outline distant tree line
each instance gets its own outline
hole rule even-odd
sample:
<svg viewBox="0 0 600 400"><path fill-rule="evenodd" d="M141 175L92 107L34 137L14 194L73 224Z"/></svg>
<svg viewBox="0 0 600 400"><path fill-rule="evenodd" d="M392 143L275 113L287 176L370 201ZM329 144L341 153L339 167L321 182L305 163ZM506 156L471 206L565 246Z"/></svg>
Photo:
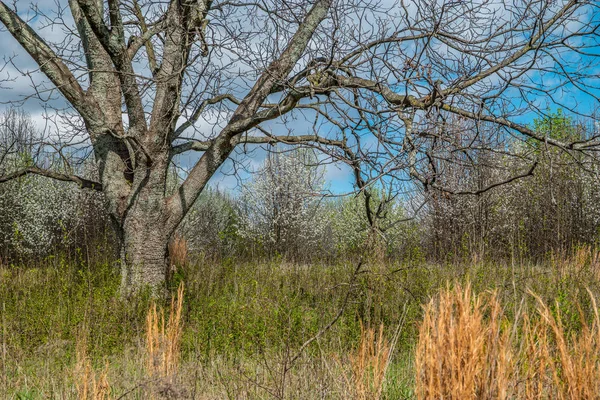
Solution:
<svg viewBox="0 0 600 400"><path fill-rule="evenodd" d="M435 259L442 259L473 254L498 258L544 258L553 252L565 251L582 244L596 245L600 238L600 165L592 159L584 160L576 155L547 146L540 142L526 141L511 143L524 160L535 158L537 163L533 175L476 195L448 195L433 192L425 218L426 222L424 245ZM445 186L460 189L464 187L485 187L514 171L521 170L527 163L516 158L506 159L504 171L488 166L497 163L484 157L470 164L468 168L461 168L457 164L445 166L446 170L442 176ZM548 138L582 141L596 134L596 128L577 123L559 111L547 113L546 118L534 121L534 129ZM501 159L505 157L500 150L496 158Z"/></svg>
<svg viewBox="0 0 600 400"><path fill-rule="evenodd" d="M281 258L299 262L322 260L332 261L366 255L380 259L451 261L473 257L536 259L583 244L596 244L600 238L600 166L539 142L513 141L510 154L522 155L522 162L516 157L506 158L505 143L484 143L499 148L494 157L488 151L479 159L471 157L463 163L437 161L441 189L414 187L412 198L398 196L390 198L383 185L369 190L370 208L377 209L375 222L367 217L364 191L341 197L329 196L324 167L310 148L272 151L238 193L209 189L202 194L178 230L177 236L185 239L192 255L217 260L232 258L246 259ZM71 190L74 183L50 180L34 175L27 175L0 185L0 258L14 262L39 259L59 253L97 254L98 249L116 259L119 255L115 233L106 213L101 192ZM12 109L2 114L0 128L0 173L43 163L48 170L63 171L64 164L59 156L47 156L39 133L26 113ZM535 130L548 137L572 141L589 136L592 129L576 123L559 110L534 123ZM534 175L481 192L467 192L465 188L485 188L524 169L532 158L536 160ZM89 163L80 163L78 174L92 179L96 173ZM416 212L408 203L416 201L424 205ZM454 121L456 130L473 128Z"/></svg>

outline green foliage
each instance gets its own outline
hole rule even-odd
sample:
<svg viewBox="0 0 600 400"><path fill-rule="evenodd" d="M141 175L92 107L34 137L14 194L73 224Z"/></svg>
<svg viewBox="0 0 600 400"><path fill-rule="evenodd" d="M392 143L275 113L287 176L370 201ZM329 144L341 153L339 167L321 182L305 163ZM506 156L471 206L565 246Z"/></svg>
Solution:
<svg viewBox="0 0 600 400"><path fill-rule="evenodd" d="M121 350L134 335L138 334L143 323L143 316L135 305L119 301L117 297L120 279L115 265L107 264L96 265L89 267L79 260L68 260L63 257L51 257L38 267L22 268L13 267L3 271L0 283L0 297L5 306L6 312L4 318L8 322L9 346L31 356L41 349L47 348L61 353L67 343L73 343L75 335L80 326L84 325L95 334L90 337L90 350L97 355ZM67 356L73 355L71 350L63 354Z"/></svg>
<svg viewBox="0 0 600 400"><path fill-rule="evenodd" d="M572 117L565 115L562 109L559 108L557 111L553 112L549 109L545 118L540 118L534 119L533 127L536 132L545 137L565 141L567 141L579 139L579 135L577 131ZM542 146L544 144L535 140L536 145Z"/></svg>
<svg viewBox="0 0 600 400"><path fill-rule="evenodd" d="M390 336L404 315L404 320L384 390L384 399L411 397L413 384L411 357L424 304L448 282L470 282L476 293L497 288L508 317L521 307L534 308L535 302L527 294L528 288L536 293L562 317L569 331L576 332L581 326L581 315L590 316L592 311L586 287L598 296L600 289L597 267L589 256L586 262L567 258L546 263L517 265L485 262L456 264L396 263L367 263L355 281L350 278L355 267L352 263L298 265L283 262L243 263L232 260L188 265L178 272L177 280L185 282L184 329L182 342L183 360L205 366L219 360L225 363L252 362L255 367L266 362L278 363L268 358L283 354L294 354L307 339L311 337L336 316L347 293L351 291L350 302L337 323L304 353L307 360L346 354L357 346L360 336L360 323L370 326L384 325ZM5 309L1 319L9 355L7 366L10 393L30 394L36 398L47 398L49 387L38 381L31 383L30 379L41 372L60 376L68 373L74 362L77 334L83 329L87 339L89 353L95 365L102 367L104 359L110 359L115 368L126 363L126 355L143 344L145 318L149 305L148 297L120 299L118 295L119 278L117 265L106 263L87 265L82 259L57 256L35 266L5 266L0 268L0 300ZM222 379L239 380L239 376L232 375ZM582 305L583 315L576 307ZM122 381L125 388L132 385Z"/></svg>
<svg viewBox="0 0 600 400"><path fill-rule="evenodd" d="M200 196L178 229L178 233L186 239L191 251L197 254L201 253L209 258L216 259L222 259L239 254L246 244L238 232L239 218L236 209L236 200L226 193L213 189L207 188Z"/></svg>
<svg viewBox="0 0 600 400"><path fill-rule="evenodd" d="M389 201L383 201L388 198L386 192L381 188L373 188L370 203L374 214L380 209L379 215L374 215L376 227L380 230L378 237L387 258L401 259L409 261L420 262L424 260L424 256L420 241L421 232L418 227L416 221L400 222L406 219L407 215L403 203L397 199ZM349 255L363 255L373 250L369 246L369 239L372 234L372 228L369 223L366 213L365 196L360 194L335 199L327 204L328 209L329 223L338 255L343 258Z"/></svg>
<svg viewBox="0 0 600 400"><path fill-rule="evenodd" d="M22 390L24 391L20 391L15 394L17 400L32 400L37 399L40 397L37 391L35 390L30 391L28 390Z"/></svg>

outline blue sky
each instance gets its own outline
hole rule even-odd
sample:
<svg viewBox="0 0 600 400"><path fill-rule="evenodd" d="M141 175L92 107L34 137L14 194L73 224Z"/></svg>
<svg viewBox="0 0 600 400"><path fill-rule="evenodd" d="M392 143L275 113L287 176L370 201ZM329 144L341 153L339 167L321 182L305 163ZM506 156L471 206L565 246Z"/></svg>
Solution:
<svg viewBox="0 0 600 400"><path fill-rule="evenodd" d="M11 60L0 72L0 109L9 107L12 101L19 100L18 107L25 110L30 114L36 125L46 135L55 136L63 127L60 122L49 123L49 118L54 119L53 111L45 109L46 103L32 96L37 88L44 86L53 87L46 78L37 70L37 66L28 54L22 50L18 43L4 28L0 32L0 41L3 45L0 55L6 61ZM257 170L265 157L266 151L255 146L247 146L251 151L247 152L240 146L232 157L211 180L211 186L220 188L237 190L239 182L251 178L249 172ZM66 33L56 27L43 27L45 23L43 18L31 18L36 15L31 9L32 5L45 12L54 12L56 8L54 0L42 0L34 3L24 2L18 2L19 15L30 23L44 39L53 42L60 42L64 37ZM352 176L348 167L340 163L326 167L326 174L329 188L336 193L352 191L353 187ZM202 154L194 152L188 152L179 157L180 174L184 175L186 170L192 166ZM209 120L201 120L196 125L198 132L208 132L223 125L224 119L217 121ZM67 105L63 98L55 92L48 103L54 107L61 108ZM68 10L63 14L67 23L72 23L72 19ZM297 129L302 129L302 124L296 124ZM237 176L232 175L233 170L237 171ZM60 1L61 5L65 7L65 1Z"/></svg>
<svg viewBox="0 0 600 400"><path fill-rule="evenodd" d="M21 49L17 42L6 32L0 32L0 41L3 45L1 54L6 60L14 56L14 66L9 64L0 72L0 79L10 77L10 81L0 82L0 108L8 106L10 100L21 99L34 93L34 88L49 83L36 71L37 66ZM537 72L528 74L531 87L529 94L523 99L535 104L541 112L545 110L555 110L560 107L583 114L589 114L597 108L598 102L594 96L600 93L600 79L588 79L590 93L587 94L569 85L555 92L554 101L548 101L548 97L534 91L556 84L557 75L549 72ZM244 180L250 177L249 172L257 170L266 154L265 150L255 149L246 153L243 147L239 147L232 158L211 181L211 185L223 189L235 189L240 179ZM327 165L326 178L333 193L352 192L354 184L351 170L346 165L338 163ZM278 134L291 132L301 134L310 132L314 116L309 112L303 111L287 124L269 123L265 127ZM56 125L48 124L44 108L44 103L32 97L23 103L22 107L29 112L40 129L46 129L49 136L64 128L58 120ZM227 119L227 114L219 115L217 112L198 122L193 136L199 138L213 134ZM600 77L600 71L597 64L585 65L586 60L593 60L593 57L575 57L571 54L564 54L566 70L576 74L581 67L590 68L586 72ZM34 19L29 22L36 27L41 36L50 41L57 42L65 38L65 32L55 27L42 28L44 20ZM196 161L200 154L191 152L180 157L182 171L190 167ZM529 124L540 114L530 110L517 117L513 121ZM578 24L597 19L597 15L587 15L583 13L578 17L580 21L572 21L573 26L566 26L562 29L576 29ZM43 11L56 9L54 0L42 0L34 3ZM18 1L20 14L24 18L32 14L28 12L27 1ZM64 107L65 103L63 99L55 94L49 103L56 107ZM494 0L490 4L498 9L499 19L508 12L499 6L500 0ZM590 54L600 54L597 44L588 42ZM375 139L371 137L365 140L365 145L375 145ZM440 45L440 50L452 56L452 50ZM69 11L64 15L66 23L71 23ZM414 12L414 8L409 0L408 12ZM381 2L382 7L391 4L392 0ZM260 51L261 42L251 44ZM326 130L334 127L323 124L320 128ZM511 106L519 106L515 99ZM238 172L236 177L231 174L234 170ZM62 0L58 2L63 6L65 2ZM491 76L490 81L499 78ZM23 76L24 71L30 76Z"/></svg>

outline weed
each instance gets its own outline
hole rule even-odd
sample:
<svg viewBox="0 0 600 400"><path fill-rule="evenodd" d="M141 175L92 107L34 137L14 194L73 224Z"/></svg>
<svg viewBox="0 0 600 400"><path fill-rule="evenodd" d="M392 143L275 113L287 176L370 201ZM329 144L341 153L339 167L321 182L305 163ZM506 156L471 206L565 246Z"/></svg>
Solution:
<svg viewBox="0 0 600 400"><path fill-rule="evenodd" d="M83 327L78 335L76 347L76 362L74 372L75 383L77 390L77 398L81 400L110 400L111 388L108 379L108 372L109 366L107 362L103 371L98 374L94 369L88 355L87 348L87 333Z"/></svg>
<svg viewBox="0 0 600 400"><path fill-rule="evenodd" d="M367 400L371 399L375 400L381 398L385 376L389 363L392 349L392 345L384 336L384 328L382 323L378 330L371 328L366 328L361 322L361 334L359 346L348 357L350 362L352 373L351 386L354 392L354 398L358 400Z"/></svg>

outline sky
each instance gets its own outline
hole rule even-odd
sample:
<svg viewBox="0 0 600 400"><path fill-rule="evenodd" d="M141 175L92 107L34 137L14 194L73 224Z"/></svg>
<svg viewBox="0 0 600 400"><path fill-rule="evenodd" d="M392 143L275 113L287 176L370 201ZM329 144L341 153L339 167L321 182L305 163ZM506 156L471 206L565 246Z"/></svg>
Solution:
<svg viewBox="0 0 600 400"><path fill-rule="evenodd" d="M15 39L0 24L0 57L5 61L0 69L0 111L15 105L29 114L39 130L44 132L44 136L54 137L65 128L60 122L53 119L54 110L48 110L47 106L61 108L67 105L61 95L55 92L46 102L36 98L35 94L41 86L52 87L51 83L41 74L32 58L23 50ZM238 191L239 183L251 178L251 172L259 169L266 155L266 150L255 147L237 148L231 159L222 166L220 170L211 180L210 185L215 188ZM65 31L56 26L47 26L46 20L35 16L34 8L51 14L57 11L55 0L42 0L37 2L17 1L19 16L28 21L44 39L50 42L60 42L65 36ZM347 166L338 163L326 166L326 178L330 189L337 193L353 191L352 174ZM181 176L197 161L202 153L189 152L178 157ZM208 132L215 127L215 120L208 117L206 121L202 119L195 125L198 132ZM62 15L66 24L71 26L73 22L67 7ZM66 7L65 0L60 0L61 7ZM302 129L301 125L296 125L297 129ZM42 95L43 99L47 97L46 93ZM17 104L10 104L17 99ZM124 114L124 121L128 118Z"/></svg>
<svg viewBox="0 0 600 400"><path fill-rule="evenodd" d="M7 62L0 71L0 108L8 107L11 100L28 98L44 87L49 87L46 79L37 71L37 67L33 61L3 28L0 32L0 56ZM258 170L266 154L264 149L254 149L239 147L230 159L211 180L212 187L237 190L239 182L251 178L249 172ZM55 0L43 0L32 3L18 0L19 15L30 23L43 38L52 42L59 42L67 36L65 31L55 26L46 26L46 21L42 18L29 19L35 14L31 10L31 6L45 12L56 9ZM58 120L57 125L49 124L44 106L49 104L57 108L65 107L65 100L55 94L45 102L32 97L18 105L29 113L37 126L51 136L65 129ZM345 193L353 190L354 185L351 170L345 165L338 163L327 165L326 176L328 187L333 193ZM586 113L598 106L594 96L600 92L595 87L588 95L580 91L575 96L567 86L556 91L556 98L575 111L579 110ZM537 94L538 98L534 98L536 89L543 89L555 83L557 77L551 73L538 72L530 74L532 93L528 100L539 105L540 110L557 108L556 103L545 104L544 96ZM285 126L279 126L275 123L265 124L266 127L278 132L289 128L295 133L306 133L310 132L313 117L308 112L306 119L298 118ZM209 134L215 127L222 126L227 116L213 114L197 123L195 135ZM196 161L201 154L191 152L179 157L182 173ZM499 0L489 0L490 8L498 13L494 17L501 18L508 13ZM361 27L356 35L377 28L356 16L357 26ZM569 60L570 54L565 54L565 64L570 71L575 72L580 65L574 62L578 59ZM576 29L578 23L586 23L585 18L592 18L583 14L571 22L572 26L564 26L563 29ZM515 120L521 123L531 123L535 114L525 113ZM258 40L248 44L250 49L260 52L263 44ZM71 26L72 20L67 8L62 15L66 24ZM440 52L452 56L453 50L440 44ZM388 6L393 0L385 0L379 3L382 10ZM408 1L407 13L416 13L411 1ZM456 1L444 2L454 7L466 2ZM471 0L475 5L486 0ZM65 0L58 0L59 4L64 8ZM476 27L468 32L478 32ZM490 82L498 77L490 77ZM49 94L42 92L43 98ZM597 48L591 50L600 53ZM436 0L441 5L443 0Z"/></svg>

